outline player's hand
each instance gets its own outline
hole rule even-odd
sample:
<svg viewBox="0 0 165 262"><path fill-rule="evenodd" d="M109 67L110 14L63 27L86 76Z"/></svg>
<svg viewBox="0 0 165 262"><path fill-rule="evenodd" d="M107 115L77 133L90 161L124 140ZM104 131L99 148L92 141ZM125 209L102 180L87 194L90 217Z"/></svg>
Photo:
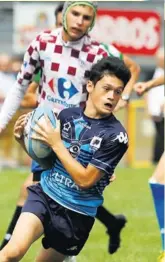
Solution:
<svg viewBox="0 0 165 262"><path fill-rule="evenodd" d="M50 146L50 147L54 149L59 146L57 145L62 142L61 138L60 129L60 121L58 120L56 120L56 128L54 128L49 119L45 114L45 122L41 122L43 123L36 122L36 123L35 127L31 127L35 132L31 137L32 139L39 140L45 143Z"/></svg>
<svg viewBox="0 0 165 262"><path fill-rule="evenodd" d="M137 95L142 96L145 92L149 90L150 86L149 86L148 82L139 82L134 85L134 89L137 94Z"/></svg>
<svg viewBox="0 0 165 262"><path fill-rule="evenodd" d="M17 140L18 140L22 139L24 128L25 125L27 121L27 114L23 114L25 115L20 116L16 122L14 126L14 135Z"/></svg>
<svg viewBox="0 0 165 262"><path fill-rule="evenodd" d="M110 177L109 182L111 183L116 180L116 177L115 173Z"/></svg>
<svg viewBox="0 0 165 262"><path fill-rule="evenodd" d="M114 110L114 112L115 112L127 106L128 104L128 102L122 99L120 99L117 104Z"/></svg>

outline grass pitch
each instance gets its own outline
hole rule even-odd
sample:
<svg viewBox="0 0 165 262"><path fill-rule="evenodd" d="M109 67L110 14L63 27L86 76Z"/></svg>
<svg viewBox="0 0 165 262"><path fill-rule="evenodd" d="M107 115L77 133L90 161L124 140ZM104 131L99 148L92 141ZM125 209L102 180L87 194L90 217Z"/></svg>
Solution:
<svg viewBox="0 0 165 262"><path fill-rule="evenodd" d="M121 235L122 239L121 248L114 254L110 256L107 252L107 248L108 238L105 227L98 221L96 221L94 227L86 244L80 255L77 258L77 262L156 262L157 257L161 248L160 237L151 195L148 180L154 169L140 169L120 168L116 170L117 178L115 182L105 190L104 197L105 195L105 200L104 204L107 209L114 213L122 213L126 215L128 222ZM6 170L4 171L0 171L0 241L2 240L14 210L17 199L19 194L20 186L27 176L28 172L21 170ZM40 247L40 239L37 242L33 244L31 248L21 261L26 262L33 262L36 255Z"/></svg>

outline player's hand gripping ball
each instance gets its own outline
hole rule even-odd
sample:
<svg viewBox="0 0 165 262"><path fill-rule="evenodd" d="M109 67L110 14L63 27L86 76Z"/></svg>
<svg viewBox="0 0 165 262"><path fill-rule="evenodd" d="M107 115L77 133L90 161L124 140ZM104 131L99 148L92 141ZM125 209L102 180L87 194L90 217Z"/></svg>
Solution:
<svg viewBox="0 0 165 262"><path fill-rule="evenodd" d="M33 130L37 124L36 125L37 122L43 125L46 125L45 115L48 117L53 127L56 127L56 117L52 109L46 106L40 106L34 110L30 115L28 120L24 128L24 141L25 147L30 157L37 162L44 168L46 169L51 168L54 162L56 156L55 155L54 151L46 144L39 140L35 140L31 138L34 132L36 137L37 133Z"/></svg>

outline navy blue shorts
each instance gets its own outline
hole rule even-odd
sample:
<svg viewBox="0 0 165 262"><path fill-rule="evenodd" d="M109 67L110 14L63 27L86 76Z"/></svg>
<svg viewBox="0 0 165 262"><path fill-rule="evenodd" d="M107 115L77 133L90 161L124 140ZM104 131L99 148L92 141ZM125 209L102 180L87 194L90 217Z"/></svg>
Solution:
<svg viewBox="0 0 165 262"><path fill-rule="evenodd" d="M21 212L29 212L35 214L41 221L43 225L44 229L44 237L42 241L43 246L45 249L52 248L62 254L70 256L74 255L78 255L87 240L95 219L92 217L77 213L62 206L52 199L46 194L44 192L40 184L39 184L28 187L28 191L29 195L27 200Z"/></svg>

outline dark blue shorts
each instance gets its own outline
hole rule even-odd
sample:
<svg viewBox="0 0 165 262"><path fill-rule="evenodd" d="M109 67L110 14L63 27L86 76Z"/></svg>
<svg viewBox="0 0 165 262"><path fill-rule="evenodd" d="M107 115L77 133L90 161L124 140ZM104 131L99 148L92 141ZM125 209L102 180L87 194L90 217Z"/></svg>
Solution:
<svg viewBox="0 0 165 262"><path fill-rule="evenodd" d="M44 192L40 184L39 184L28 187L28 191L29 195L27 200L21 212L29 212L35 214L41 221L43 225L44 229L44 237L42 240L43 247L46 249L53 248L60 253L66 255L70 256L74 255L78 255L88 238L90 232L94 223L94 218L92 217L77 213L62 206L52 199L46 194Z"/></svg>

